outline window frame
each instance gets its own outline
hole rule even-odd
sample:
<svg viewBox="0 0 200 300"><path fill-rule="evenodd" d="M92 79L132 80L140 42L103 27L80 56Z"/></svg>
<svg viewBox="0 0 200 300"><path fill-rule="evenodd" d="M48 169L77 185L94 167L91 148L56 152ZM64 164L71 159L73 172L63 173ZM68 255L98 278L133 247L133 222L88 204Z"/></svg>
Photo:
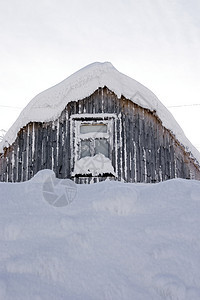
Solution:
<svg viewBox="0 0 200 300"><path fill-rule="evenodd" d="M70 120L71 126L71 132L70 136L71 140L70 145L71 143L71 169L73 174L74 170L75 162L81 159L81 141L89 139L94 145L93 157L95 150L95 140L106 139L108 142L108 156L115 170L117 168L113 163L113 149L116 148L115 142L116 144L115 138L113 134L115 128L116 133L116 114L77 114L71 116ZM92 125L100 124L107 125L107 132L95 132L81 133L80 127L85 124ZM116 150L114 156L118 155ZM117 159L115 156L115 163Z"/></svg>

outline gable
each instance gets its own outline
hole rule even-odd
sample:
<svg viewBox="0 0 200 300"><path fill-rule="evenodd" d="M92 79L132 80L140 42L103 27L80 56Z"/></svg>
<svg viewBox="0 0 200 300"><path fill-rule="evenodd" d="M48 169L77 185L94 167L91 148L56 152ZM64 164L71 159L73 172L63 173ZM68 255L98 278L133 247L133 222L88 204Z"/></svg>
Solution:
<svg viewBox="0 0 200 300"><path fill-rule="evenodd" d="M60 115L68 103L81 100L91 95L99 88L108 87L108 89L114 92L118 99L123 96L140 106L155 112L165 128L169 129L176 137L179 142L200 162L200 155L196 148L189 141L184 134L184 133L172 115L151 91L135 80L121 73L114 68L111 63L106 62L104 63L94 63L84 68L70 76L60 83L41 93L31 100L29 104L25 108L5 136L0 144L0 153L3 152L3 148L8 145L11 145L15 140L19 131L30 122L45 122L54 121L59 118Z"/></svg>

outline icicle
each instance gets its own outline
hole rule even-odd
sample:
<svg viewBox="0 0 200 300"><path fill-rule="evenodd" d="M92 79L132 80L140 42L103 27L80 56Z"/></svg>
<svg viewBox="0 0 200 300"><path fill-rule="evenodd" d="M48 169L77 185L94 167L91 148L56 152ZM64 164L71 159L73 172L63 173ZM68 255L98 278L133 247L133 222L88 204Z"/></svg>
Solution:
<svg viewBox="0 0 200 300"><path fill-rule="evenodd" d="M29 140L30 130L29 126L31 125L26 126L28 127L27 130L27 139L26 154L26 167L25 176L25 180L28 180L28 173L29 159Z"/></svg>
<svg viewBox="0 0 200 300"><path fill-rule="evenodd" d="M118 178L118 168L117 155L118 151L117 150L117 121L116 119L114 123L115 127L115 135L114 139L115 143L115 167L116 175Z"/></svg>
<svg viewBox="0 0 200 300"><path fill-rule="evenodd" d="M12 166L12 174L11 178L12 178L11 180L13 183L14 179L14 173L13 175L14 169L15 160L14 157L14 151L12 151L12 158L11 162Z"/></svg>
<svg viewBox="0 0 200 300"><path fill-rule="evenodd" d="M54 150L52 146L51 148L51 157L52 161L51 166L51 170L54 170L54 155L53 154Z"/></svg>
<svg viewBox="0 0 200 300"><path fill-rule="evenodd" d="M35 149L35 123L33 122L32 137L32 160L33 160Z"/></svg>
<svg viewBox="0 0 200 300"><path fill-rule="evenodd" d="M146 151L143 146L143 152L144 166L144 175L145 179L144 177L145 183L147 183L147 168L146 155Z"/></svg>
<svg viewBox="0 0 200 300"><path fill-rule="evenodd" d="M56 146L56 161L58 167L58 162L59 148L59 124L60 126L59 122L59 118L57 121L57 130L56 135L57 133Z"/></svg>
<svg viewBox="0 0 200 300"><path fill-rule="evenodd" d="M164 181L162 179L162 167L160 165L159 170L159 172L160 182Z"/></svg>
<svg viewBox="0 0 200 300"><path fill-rule="evenodd" d="M127 152L126 137L126 130L124 130L124 142L125 140L124 147L124 158L125 164L124 168L125 178L124 178L126 181L127 177Z"/></svg>
<svg viewBox="0 0 200 300"><path fill-rule="evenodd" d="M175 170L175 178L177 178L177 165L176 158L174 162Z"/></svg>
<svg viewBox="0 0 200 300"><path fill-rule="evenodd" d="M133 142L134 148L134 170L135 172L134 181L137 182L137 163L136 156L137 158L136 153L137 150L135 141Z"/></svg>
<svg viewBox="0 0 200 300"><path fill-rule="evenodd" d="M124 178L122 178L122 167L123 169L122 162L122 125L121 116L121 112L119 115L119 120L120 124L119 133L120 134L119 138L120 142L119 140L120 154L120 162L121 176L121 180L124 180Z"/></svg>

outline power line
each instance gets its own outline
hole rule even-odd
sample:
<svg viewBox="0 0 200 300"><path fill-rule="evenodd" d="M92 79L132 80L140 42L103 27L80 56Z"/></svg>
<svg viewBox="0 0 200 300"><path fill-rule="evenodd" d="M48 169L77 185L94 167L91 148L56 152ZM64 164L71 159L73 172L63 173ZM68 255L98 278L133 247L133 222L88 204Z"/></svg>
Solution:
<svg viewBox="0 0 200 300"><path fill-rule="evenodd" d="M167 106L167 108L173 108L186 107L199 106L200 106L200 104L187 104L183 105L177 105L171 106Z"/></svg>
<svg viewBox="0 0 200 300"><path fill-rule="evenodd" d="M22 109L22 107L12 106L0 105L0 107L11 109L9 108L13 109L11 108L18 109Z"/></svg>

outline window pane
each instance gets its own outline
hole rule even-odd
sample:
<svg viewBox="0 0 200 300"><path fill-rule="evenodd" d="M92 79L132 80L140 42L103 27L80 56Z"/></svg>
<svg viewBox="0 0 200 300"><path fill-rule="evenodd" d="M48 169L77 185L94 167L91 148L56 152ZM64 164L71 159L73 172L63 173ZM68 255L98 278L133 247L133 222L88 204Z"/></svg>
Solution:
<svg viewBox="0 0 200 300"><path fill-rule="evenodd" d="M86 157L87 156L91 156L90 145L90 140L81 140L81 149L80 158Z"/></svg>
<svg viewBox="0 0 200 300"><path fill-rule="evenodd" d="M109 157L109 145L107 140L105 139L95 139L95 154L102 153L105 157Z"/></svg>
<svg viewBox="0 0 200 300"><path fill-rule="evenodd" d="M107 125L105 124L100 123L98 124L84 124L80 126L80 133L84 134L87 133L95 132L106 133L107 131Z"/></svg>

